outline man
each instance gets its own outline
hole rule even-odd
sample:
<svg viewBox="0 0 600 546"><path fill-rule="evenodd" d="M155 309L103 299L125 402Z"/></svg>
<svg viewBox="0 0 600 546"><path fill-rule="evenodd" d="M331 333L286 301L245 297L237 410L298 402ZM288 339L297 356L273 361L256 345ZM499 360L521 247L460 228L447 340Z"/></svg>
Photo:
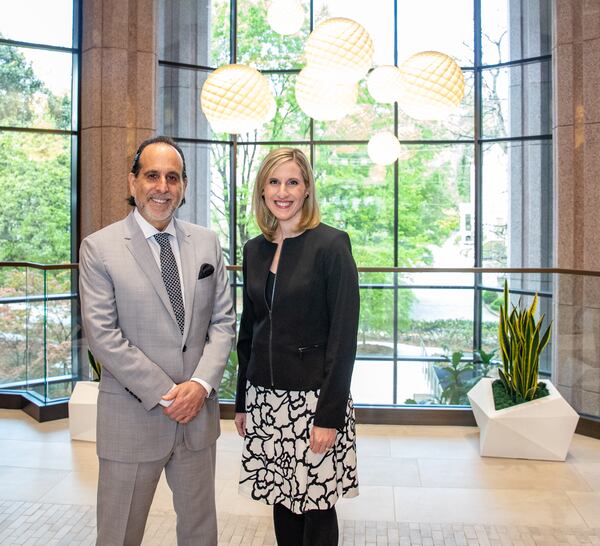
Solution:
<svg viewBox="0 0 600 546"><path fill-rule="evenodd" d="M235 320L223 258L216 234L206 229L173 218L183 200L187 184L184 155L178 145L166 137L157 137L141 143L129 175L130 202L136 207L127 217L87 237L80 247L80 288L83 323L90 349L103 368L98 397L97 448L99 463L97 546L137 545L141 543L150 506L163 468L172 493L177 519L178 546L217 546L217 534L214 489L216 440L219 434L219 406L216 394L233 341Z"/></svg>

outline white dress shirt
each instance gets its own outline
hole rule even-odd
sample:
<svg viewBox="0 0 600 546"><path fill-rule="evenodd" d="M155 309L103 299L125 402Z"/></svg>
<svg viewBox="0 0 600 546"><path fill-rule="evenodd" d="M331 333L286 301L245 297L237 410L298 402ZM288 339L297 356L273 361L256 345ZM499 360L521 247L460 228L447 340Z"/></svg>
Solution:
<svg viewBox="0 0 600 546"><path fill-rule="evenodd" d="M136 207L134 211L134 216L147 241L154 258L159 269L161 271L160 256L160 246L154 235L161 232L152 225L144 218ZM185 308L185 296L183 288L182 266L180 253L174 221L172 218L168 225L162 232L170 235L169 240L177 265L180 282L182 299ZM212 386L203 379L192 377L191 380L196 382L203 386L209 395L212 391ZM168 407L173 401L161 400L159 403L163 406ZM177 385L173 384L171 390Z"/></svg>

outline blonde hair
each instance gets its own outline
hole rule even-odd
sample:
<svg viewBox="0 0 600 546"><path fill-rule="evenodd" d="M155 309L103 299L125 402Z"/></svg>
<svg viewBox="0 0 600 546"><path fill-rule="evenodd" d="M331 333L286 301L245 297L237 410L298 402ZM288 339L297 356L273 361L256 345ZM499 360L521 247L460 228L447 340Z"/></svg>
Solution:
<svg viewBox="0 0 600 546"><path fill-rule="evenodd" d="M268 240L273 240L278 226L278 221L268 208L263 198L263 193L265 185L274 170L284 163L293 161L299 166L308 196L304 201L301 211L301 216L298 228L302 231L316 227L320 222L320 213L316 195L316 191L313 172L309 160L301 150L294 148L278 148L270 152L264 159L258 171L253 191L252 206L258 226Z"/></svg>

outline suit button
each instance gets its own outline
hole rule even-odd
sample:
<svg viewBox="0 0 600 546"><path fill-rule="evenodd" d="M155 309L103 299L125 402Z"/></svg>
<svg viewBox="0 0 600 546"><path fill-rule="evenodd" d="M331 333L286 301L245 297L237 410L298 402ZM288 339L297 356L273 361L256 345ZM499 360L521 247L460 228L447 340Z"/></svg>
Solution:
<svg viewBox="0 0 600 546"><path fill-rule="evenodd" d="M182 352L186 352L187 348L187 347L185 344L182 350Z"/></svg>

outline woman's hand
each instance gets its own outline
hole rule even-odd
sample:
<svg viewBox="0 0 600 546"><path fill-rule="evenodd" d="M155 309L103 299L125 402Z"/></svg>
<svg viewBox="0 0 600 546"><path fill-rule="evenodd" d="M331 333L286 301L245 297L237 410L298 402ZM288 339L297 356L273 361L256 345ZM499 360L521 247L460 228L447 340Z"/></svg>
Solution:
<svg viewBox="0 0 600 546"><path fill-rule="evenodd" d="M241 437L245 437L246 433L246 413L236 413L235 415L234 422L238 433Z"/></svg>
<svg viewBox="0 0 600 546"><path fill-rule="evenodd" d="M310 449L315 453L324 453L333 447L336 438L337 430L333 428L324 428L316 426L313 426L310 436Z"/></svg>

